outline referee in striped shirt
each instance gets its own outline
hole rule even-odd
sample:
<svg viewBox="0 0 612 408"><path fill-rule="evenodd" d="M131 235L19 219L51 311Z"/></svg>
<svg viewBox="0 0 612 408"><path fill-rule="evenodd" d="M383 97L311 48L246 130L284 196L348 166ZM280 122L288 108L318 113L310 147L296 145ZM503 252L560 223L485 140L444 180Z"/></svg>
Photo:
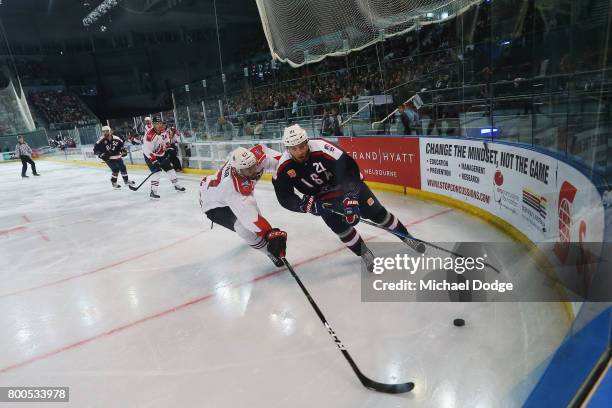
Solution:
<svg viewBox="0 0 612 408"><path fill-rule="evenodd" d="M31 165L33 174L35 176L40 176L37 172L35 163L32 159L32 150L28 144L24 140L24 136L19 136L15 151L15 156L20 158L22 165L22 178L27 178L26 171L27 173L27 166L28 162Z"/></svg>

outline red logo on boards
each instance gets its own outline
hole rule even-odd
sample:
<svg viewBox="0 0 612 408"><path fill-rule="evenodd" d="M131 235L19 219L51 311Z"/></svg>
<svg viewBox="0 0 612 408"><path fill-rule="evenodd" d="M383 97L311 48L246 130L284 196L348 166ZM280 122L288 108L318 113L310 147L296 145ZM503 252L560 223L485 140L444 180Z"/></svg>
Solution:
<svg viewBox="0 0 612 408"><path fill-rule="evenodd" d="M503 174L502 174L501 170L496 170L494 177L494 182L497 186L501 186L503 184L504 180Z"/></svg>
<svg viewBox="0 0 612 408"><path fill-rule="evenodd" d="M558 216L559 238L559 242L555 246L554 251L561 262L565 262L567 258L569 250L572 217L571 214L571 205L574 200L578 190L571 183L564 181L561 187L558 200Z"/></svg>

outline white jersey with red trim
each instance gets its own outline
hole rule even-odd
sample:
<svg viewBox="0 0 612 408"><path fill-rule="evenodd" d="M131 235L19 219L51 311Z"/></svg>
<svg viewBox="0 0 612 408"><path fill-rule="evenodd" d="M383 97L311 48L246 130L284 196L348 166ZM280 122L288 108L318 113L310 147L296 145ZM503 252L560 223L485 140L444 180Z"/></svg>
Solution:
<svg viewBox="0 0 612 408"><path fill-rule="evenodd" d="M170 128L170 133L172 134L173 132L173 136L171 136L171 140L173 144L177 144L181 142L180 132L178 129L174 128Z"/></svg>
<svg viewBox="0 0 612 408"><path fill-rule="evenodd" d="M153 125L151 124L146 124L145 122L144 127L144 134L145 138L147 134L152 128L153 130Z"/></svg>
<svg viewBox="0 0 612 408"><path fill-rule="evenodd" d="M165 143L167 148L171 148L180 143L180 136L178 130L175 129L173 135L171 129L168 129L164 132L163 132Z"/></svg>
<svg viewBox="0 0 612 408"><path fill-rule="evenodd" d="M159 133L153 128L147 132L143 142L143 153L149 160L154 161L159 157L163 156L166 151L166 147L163 133Z"/></svg>
<svg viewBox="0 0 612 408"><path fill-rule="evenodd" d="M255 155L257 162L257 178L251 179L240 176L229 160L220 169L215 175L204 177L200 184L200 204L204 212L221 207L230 207L237 219L245 228L262 236L271 228L267 220L260 215L253 193L256 183L264 172L274 172L282 153L261 145L257 145L250 149Z"/></svg>

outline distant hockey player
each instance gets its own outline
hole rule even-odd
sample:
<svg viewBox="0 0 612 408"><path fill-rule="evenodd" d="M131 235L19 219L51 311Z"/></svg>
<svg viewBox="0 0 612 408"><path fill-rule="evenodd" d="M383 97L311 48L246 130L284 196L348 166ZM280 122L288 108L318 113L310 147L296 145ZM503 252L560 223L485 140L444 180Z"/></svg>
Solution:
<svg viewBox="0 0 612 408"><path fill-rule="evenodd" d="M112 134L112 129L108 126L103 126L102 128L103 136L94 144L94 153L108 165L112 172L111 181L113 188L118 189L121 187L117 184L118 174L121 173L125 185L134 185L135 183L129 180L127 170L122 158L127 155L123 140L119 137Z"/></svg>
<svg viewBox="0 0 612 408"><path fill-rule="evenodd" d="M143 142L143 152L146 163L153 174L151 177L151 188L150 197L156 199L161 198L158 194L160 174L162 170L166 173L174 186L175 190L183 192L185 188L181 186L178 182L177 176L166 148L166 142L165 137L162 131L163 127L162 121L156 117L153 120L153 127L147 133Z"/></svg>
<svg viewBox="0 0 612 408"><path fill-rule="evenodd" d="M265 171L273 172L281 156L278 152L261 145L257 145L250 149L240 147L233 151L229 159L214 176L208 176L203 178L200 184L200 205L203 211L211 221L237 233L243 240L253 248L264 252L278 268L284 265L281 259L285 256L287 233L276 228L272 228L268 221L260 213L253 192L257 182Z"/></svg>
<svg viewBox="0 0 612 408"><path fill-rule="evenodd" d="M176 127L171 126L166 128L165 134L166 142L166 146L170 159L175 170L179 172L182 171L182 166L180 160L178 156L178 152L180 140L180 135Z"/></svg>
<svg viewBox="0 0 612 408"><path fill-rule="evenodd" d="M321 217L327 225L353 253L363 258L369 270L372 266L373 255L353 226L358 223L360 217L370 220L388 229L410 236L403 224L381 204L365 183L355 160L337 146L322 139L309 139L306 131L297 124L285 128L282 141L287 150L281 158L273 179L273 183L278 201L285 208L295 212L310 213ZM402 240L417 251L423 253L425 249L424 244L408 239ZM342 212L344 217L330 212L329 207ZM298 191L304 195L299 197L294 190Z"/></svg>
<svg viewBox="0 0 612 408"><path fill-rule="evenodd" d="M146 135L150 129L151 130L153 127L153 122L151 117L148 116L144 118L144 135L146 138Z"/></svg>

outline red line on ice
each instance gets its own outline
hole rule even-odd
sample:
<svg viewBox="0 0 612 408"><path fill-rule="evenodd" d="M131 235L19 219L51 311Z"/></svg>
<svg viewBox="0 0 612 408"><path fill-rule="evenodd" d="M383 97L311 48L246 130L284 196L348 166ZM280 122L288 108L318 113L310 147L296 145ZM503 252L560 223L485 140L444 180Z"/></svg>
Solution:
<svg viewBox="0 0 612 408"><path fill-rule="evenodd" d="M42 239L46 241L50 241L50 239L43 233L39 230L37 231L39 235L40 235Z"/></svg>
<svg viewBox="0 0 612 408"><path fill-rule="evenodd" d="M33 223L36 224L40 223L44 221L52 220L69 216L73 215L72 213L68 213L66 214L58 215L38 220L37 220ZM27 222L25 224L21 224L16 226L17 227L23 227L27 224L32 223L32 222L28 217L24 216L21 217Z"/></svg>
<svg viewBox="0 0 612 408"><path fill-rule="evenodd" d="M79 220L64 224L42 228L42 230L51 230L55 229L64 228L68 226L76 225L77 224L89 222L93 221L94 220L90 218L86 218L88 219Z"/></svg>
<svg viewBox="0 0 612 408"><path fill-rule="evenodd" d="M36 286L1 295L0 299L40 289L45 288L59 284L72 280L97 273L128 262L135 260L159 251L163 249L166 249L182 242L190 239L200 234L205 231L201 231L186 237L182 238L167 245L124 259L111 264L106 265L93 270L61 279Z"/></svg>
<svg viewBox="0 0 612 408"><path fill-rule="evenodd" d="M0 369L0 374L10 371L78 347L113 334L118 333L145 322L179 311L188 307L202 302L215 296L217 292L212 292L171 308L126 324L119 326L101 333L50 351L45 353ZM229 284L221 287L230 287L234 288L242 286L266 279L284 272L287 268L282 268L267 273L241 283L233 284ZM293 266L299 266L319 259L332 254L342 251L346 248L342 246L335 249L301 261L294 263ZM407 224L405 226L415 225L430 219L448 213L454 209L447 209ZM370 240L375 237L385 234L387 232L382 232L367 239Z"/></svg>
<svg viewBox="0 0 612 408"><path fill-rule="evenodd" d="M13 232L14 232L26 229L22 226L17 226L19 227L15 227L3 230L0 230L0 235L7 235Z"/></svg>

